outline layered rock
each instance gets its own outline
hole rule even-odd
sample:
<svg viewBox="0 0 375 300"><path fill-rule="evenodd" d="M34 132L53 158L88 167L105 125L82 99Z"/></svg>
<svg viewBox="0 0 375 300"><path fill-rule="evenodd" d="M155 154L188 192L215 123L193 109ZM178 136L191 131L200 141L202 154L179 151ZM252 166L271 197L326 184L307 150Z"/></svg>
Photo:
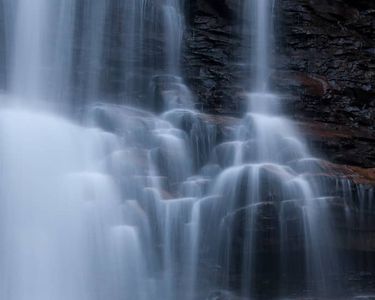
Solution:
<svg viewBox="0 0 375 300"><path fill-rule="evenodd" d="M310 145L319 155L324 157L335 163L358 166L364 168L375 168L375 136L372 129L363 126L359 127L354 127L349 125L344 125L326 122L314 121L305 118L302 122L297 122L296 124L304 135Z"/></svg>
<svg viewBox="0 0 375 300"><path fill-rule="evenodd" d="M375 74L375 20L375 5L370 1L364 1L290 0L285 1L279 1L280 22L281 26L279 31L280 41L279 58L277 64L277 70L274 75L275 83L278 88L295 96L294 107L295 115L331 123L346 124L353 126L366 126L373 127L375 123L375 88L374 84Z"/></svg>
<svg viewBox="0 0 375 300"><path fill-rule="evenodd" d="M185 53L183 66L185 70L185 76L191 88L197 96L198 107L205 111L225 114L236 113L240 110L241 104L238 100L237 94L244 88L238 85L241 79L238 69L235 63L241 47L241 39L238 34L238 29L233 18L234 11L230 9L226 1L192 0L190 6L190 20L185 40Z"/></svg>
<svg viewBox="0 0 375 300"><path fill-rule="evenodd" d="M375 142L371 131L375 125L375 25L375 4L369 1L333 0L285 0L277 2L277 14L276 55L275 68L271 76L274 88L283 96L285 111L297 120L306 123L311 123L314 133L308 132L313 144L320 153L333 161L367 167L374 167L374 154ZM252 51L242 45L239 35L240 30L235 20L241 18L239 1L229 0L223 1L193 0L190 7L190 25L186 34L186 45L184 61L186 75L189 85L197 97L198 107L212 113L241 115L246 107L244 92L249 88L249 82L243 82L242 78L251 78L251 66L246 66L240 63L243 55ZM340 136L327 136L327 132L341 131ZM315 128L322 127L324 132Z"/></svg>

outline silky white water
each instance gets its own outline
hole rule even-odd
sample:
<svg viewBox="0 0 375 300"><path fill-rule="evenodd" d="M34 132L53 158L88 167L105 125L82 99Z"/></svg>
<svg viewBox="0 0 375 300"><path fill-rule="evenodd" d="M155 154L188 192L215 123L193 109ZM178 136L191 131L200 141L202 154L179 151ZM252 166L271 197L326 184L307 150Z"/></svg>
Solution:
<svg viewBox="0 0 375 300"><path fill-rule="evenodd" d="M101 70L107 50L104 40L109 10L112 4L98 1L65 1L61 3L43 0L31 1L3 1L4 11L9 14L6 25L9 66L7 91L0 97L4 104L0 109L0 160L1 168L0 181L1 239L0 258L0 299L14 300L119 299L140 300L155 297L159 299L175 299L174 267L169 255L173 255L172 223L174 211L167 206L160 222L165 225L163 275L154 276L157 267L150 223L135 194L148 187L147 180L143 182L142 178L158 178L151 164L149 174L142 174L140 166L131 167L134 162L127 151L135 146L133 142L97 128L97 121L89 114L84 113L83 121L68 119L68 112L86 107L72 107L70 97L75 94L72 81L74 77L80 81L83 87L76 96L83 97L76 105L97 99L100 94ZM127 57L124 66L127 92L129 97L137 87L132 78L140 67L136 61L143 42L143 16L151 15L157 4L165 21L163 28L169 53L165 62L172 77L179 75L177 64L181 42L182 13L178 3L145 2L124 6L124 38ZM186 159L184 142L171 126L157 126L153 134L160 143L161 150L168 156L167 176L182 181L191 171L188 164L174 165ZM78 31L84 46L77 52L73 43ZM119 184L123 178L129 182L134 178L140 185L138 189L133 185ZM160 188L158 180L151 179L151 187ZM78 62L79 72L84 72L83 78L72 65ZM177 83L176 88L183 89L183 83ZM163 93L178 93L171 90ZM180 23L174 28L175 21ZM129 124L132 131L136 128Z"/></svg>
<svg viewBox="0 0 375 300"><path fill-rule="evenodd" d="M239 0L241 10L238 18L245 59L240 62L252 75L243 79L247 91L245 112L242 119L207 115L194 108L195 99L184 79L182 66L187 18L184 9L189 2L174 0L65 0L3 0L6 63L3 67L6 81L0 100L0 300L143 300L282 299L297 296L328 297L340 287L335 279L340 272L338 256L333 247L336 241L330 225L330 206L339 196L320 174L319 160L312 157L305 143L293 126L282 114L283 98L272 90L275 7L277 0ZM345 181L344 196L347 222L350 222L353 186ZM358 187L362 210L368 211L373 194ZM365 218L359 223L366 226Z"/></svg>
<svg viewBox="0 0 375 300"><path fill-rule="evenodd" d="M142 251L137 231L126 224L121 208L119 192L107 168L106 160L109 154L118 148L118 142L115 136L93 128L84 128L52 115L39 112L16 109L2 109L0 113L1 143L0 159L2 170L0 175L1 245L0 255L1 269L0 274L1 282L0 295L2 299L16 300L91 299L143 299L137 286L143 285L144 273Z"/></svg>

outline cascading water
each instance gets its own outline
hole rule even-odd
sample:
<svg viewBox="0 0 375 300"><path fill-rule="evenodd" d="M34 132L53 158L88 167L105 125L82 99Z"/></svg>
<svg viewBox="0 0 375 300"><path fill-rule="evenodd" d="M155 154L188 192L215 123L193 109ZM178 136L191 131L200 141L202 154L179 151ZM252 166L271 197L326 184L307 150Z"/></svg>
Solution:
<svg viewBox="0 0 375 300"><path fill-rule="evenodd" d="M320 161L311 156L290 122L281 116L281 97L272 92L270 78L272 62L274 0L241 0L243 43L248 50L242 63L252 70L252 79L248 78L248 110L242 120L229 119L227 125L194 109L193 98L184 81L180 65L185 26L184 1L174 0L68 0L64 1L40 0L2 0L0 12L4 12L4 41L6 53L5 86L1 99L4 103L0 109L0 298L8 300L171 300L289 298L308 295L322 297L329 295L337 286L338 260L333 248L335 236L331 230L329 205L337 200L330 191L331 186L318 177ZM370 211L374 192L358 187L358 195L352 196L353 184L342 179L338 184L345 199L345 219L351 223L350 207L360 198L363 211ZM368 220L365 215L359 224L365 227Z"/></svg>
<svg viewBox="0 0 375 300"><path fill-rule="evenodd" d="M303 223L299 225L304 229L306 279L308 283L307 289L314 295L323 295L329 292L334 287L328 279L336 269L335 262L336 257L332 252L332 246L333 236L330 232L329 219L325 205L325 192L318 183L308 178L304 174L312 171L308 166L297 171L292 169L290 164L308 159L310 155L294 130L287 120L277 115L280 111L280 98L276 95L271 93L269 87L271 42L273 38L273 9L275 5L275 0L263 1L252 0L254 1L246 1L244 12L245 26L251 26L253 32L251 41L253 52L251 62L255 71L254 77L253 92L249 94L248 99L249 103L248 124L251 123L253 132L244 136L245 140L249 138L253 146L255 165L248 165L237 171L243 173L250 172L247 176L250 180L246 188L249 191L247 195L247 204L252 206L246 214L250 221L244 222L250 227L256 226L257 218L263 202L271 201L280 201L281 209L279 218L280 234L280 268L281 276L286 276L291 273L288 269L294 262L287 259L291 246L288 238L290 229L288 224L287 207L292 204L300 207ZM255 257L251 257L257 248L257 241L256 232L245 238L243 265L244 270L250 273L243 278L251 278ZM268 189L269 196L262 194L262 187L265 183L261 173L268 168L273 168L278 174L278 180L284 195L276 200L272 187ZM251 294L251 287L248 282L242 282L247 294ZM281 277L282 288L286 290L287 286ZM248 20L253 20L250 24Z"/></svg>
<svg viewBox="0 0 375 300"><path fill-rule="evenodd" d="M254 69L252 91L248 95L248 112L237 130L233 141L222 145L230 162L226 164L226 169L220 174L213 187L212 194L224 195L222 204L216 210L214 221L220 229L220 236L225 237L218 245L220 259L227 273L226 281L230 279L232 272L240 272L242 278L240 286L241 294L247 297L255 297L259 294L257 290L258 280L262 277L261 273L268 268L279 270L272 279L279 282L279 292L274 294L288 295L288 280L294 276L292 268L297 264L293 260L293 233L303 230L301 236L305 244L305 252L301 276L305 278L305 283L300 283L311 295L326 295L336 287L330 278L338 271L332 246L334 237L330 231L328 210L325 205L327 198L321 185L305 175L312 171L308 163L298 170L293 166L309 159L310 155L289 121L280 116L280 97L270 92L270 56L273 37L273 9L276 1L253 0L244 2L242 9L244 13L244 43L251 46L252 54L246 55L251 59L247 62ZM262 256L262 249L266 233L274 240L278 240L280 245L279 254L269 266ZM273 224L267 224L267 216L278 215L278 221L276 225L280 230L271 229ZM241 232L242 240L236 242L233 238L233 232ZM293 224L293 219L299 219L300 223Z"/></svg>
<svg viewBox="0 0 375 300"><path fill-rule="evenodd" d="M27 299L108 299L144 299L138 294L141 289L133 288L144 286L144 267L141 243L138 234L121 212L121 205L119 193L107 168L106 157L119 147L116 137L96 129L83 128L52 115L15 109L3 109L0 113L1 135L1 156L2 172L0 178L1 194L1 243L5 246L1 248L0 295L2 299L18 300Z"/></svg>
<svg viewBox="0 0 375 300"><path fill-rule="evenodd" d="M0 161L2 169L0 177L1 239L0 262L0 298L12 300L33 299L43 300L60 299L149 299L146 278L147 269L142 252L144 248L135 224L141 221L141 215L137 216L136 207L128 209L127 214L133 209L132 220L121 212L123 204L109 164L109 157L121 149L118 137L95 128L83 127L47 111L68 107L69 76L73 52L72 44L75 1L54 2L42 0L30 1L3 1L4 9L12 17L7 20L9 70L8 74L8 90L0 97L5 104L0 111L0 125L1 139Z"/></svg>
<svg viewBox="0 0 375 300"><path fill-rule="evenodd" d="M184 229L179 216L188 214L193 198L186 197L165 202L165 193L190 176L193 166L190 162L186 134L165 120L139 110L123 107L92 105L83 115L85 127L55 114L63 107L64 112L86 110L80 103L96 101L104 94L102 72L107 70L114 40L108 42L106 32L118 24L108 22L109 14L115 10L124 14L124 33L119 42L125 44L126 56L122 63L126 102L138 90L137 76L141 75L150 58L143 44L148 42L150 28L164 33L165 41L163 48L168 49L164 66L167 79L159 92L165 97L165 107L191 107L189 92L180 79L179 64L183 27L183 15L178 1L135 1L125 6L117 2L67 1L63 3L41 0L32 2L20 0L15 2L3 0L2 4L8 16L5 25L8 65L6 90L2 97L5 104L0 110L1 140L0 158L2 169L0 178L1 242L0 258L1 298L10 300L35 299L41 300L76 299L177 299L184 293L177 278L177 256L182 257L182 245L176 246L176 240L181 238L176 228ZM76 103L78 107L69 107L73 97L82 97ZM189 239L194 240L193 233L188 233ZM156 66L153 76L159 75ZM156 246L162 242L162 251ZM106 130L96 129L99 124ZM193 189L186 187L186 194ZM122 113L119 119L114 113ZM184 245L190 241L181 239ZM160 24L157 15L164 21Z"/></svg>

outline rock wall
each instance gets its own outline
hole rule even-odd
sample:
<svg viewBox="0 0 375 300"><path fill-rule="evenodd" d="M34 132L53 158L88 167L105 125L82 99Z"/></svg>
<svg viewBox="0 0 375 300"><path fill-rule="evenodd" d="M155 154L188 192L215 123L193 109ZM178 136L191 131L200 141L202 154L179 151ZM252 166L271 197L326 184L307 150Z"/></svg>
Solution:
<svg viewBox="0 0 375 300"><path fill-rule="evenodd" d="M289 104L289 111L293 112L294 118L323 123L323 127L342 133L340 138L325 139L320 143L321 151L332 160L342 163L347 163L369 167L375 167L375 141L373 131L375 123L375 7L374 1L324 0L279 0L280 26L279 54L274 75L275 86L282 92L291 95Z"/></svg>
<svg viewBox="0 0 375 300"><path fill-rule="evenodd" d="M337 0L333 1L321 0L284 0L279 2L280 7L281 41L280 54L275 74L275 81L282 91L290 89L293 95L299 96L300 100L296 102L296 113L311 118L326 122L349 124L353 126L375 126L375 114L375 7L373 1L349 1Z"/></svg>
<svg viewBox="0 0 375 300"><path fill-rule="evenodd" d="M277 2L276 40L274 70L272 74L273 87L282 95L287 113L299 122L312 123L315 130L308 135L315 149L322 155L335 162L352 164L367 167L375 167L375 104L375 2L362 0L283 0ZM235 20L241 18L239 0L192 0L189 8L190 12L189 28L186 34L186 47L184 63L187 82L197 96L198 107L212 113L241 115L245 106L243 94L249 86L248 82L242 82L241 78L250 78L247 73L251 68L240 63L242 55L252 49L245 49L241 42L238 25ZM332 135L328 138L324 133L328 130Z"/></svg>
<svg viewBox="0 0 375 300"><path fill-rule="evenodd" d="M231 6L228 1L198 0L192 0L190 6L190 18L185 40L185 55L183 65L185 69L185 77L190 87L196 95L199 108L207 112L223 114L237 114L241 111L242 103L240 95L244 91L244 87L240 83L243 77L246 68L238 64L240 61L240 53L245 50L241 48L241 39L238 33L238 25L236 24L237 8L234 0Z"/></svg>

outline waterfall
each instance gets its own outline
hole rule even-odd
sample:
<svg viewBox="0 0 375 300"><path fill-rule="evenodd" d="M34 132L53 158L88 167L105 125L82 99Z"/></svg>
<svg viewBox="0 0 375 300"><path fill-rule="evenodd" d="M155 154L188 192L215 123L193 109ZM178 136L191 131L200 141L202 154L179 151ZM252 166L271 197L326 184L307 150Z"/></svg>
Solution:
<svg viewBox="0 0 375 300"><path fill-rule="evenodd" d="M208 115L196 109L194 96L185 82L182 65L187 17L184 0L0 0L1 29L6 61L1 61L5 82L0 101L0 300L121 300L280 299L296 297L327 297L337 295L340 259L335 250L336 237L331 225L331 205L338 200L331 183L321 175L321 161L313 157L291 121L282 115L283 97L273 90L271 78L274 66L275 22L276 0L238 0L241 11L237 13L245 59L240 63L248 68L250 76L245 78L247 109L242 119ZM345 202L345 221L351 223L350 206L360 198L361 211L370 211L374 193L344 180L337 180L336 184ZM365 227L367 219L364 212L359 225Z"/></svg>
<svg viewBox="0 0 375 300"><path fill-rule="evenodd" d="M121 299L146 299L137 294L142 290L134 287L144 286L144 276L145 269L140 238L136 230L121 213L121 203L118 190L108 169L106 158L110 152L116 151L119 146L115 136L102 132L97 129L83 128L52 115L35 112L10 109L0 111L1 139L2 148L0 152L2 171L0 178L1 195L1 243L6 246L1 248L0 262L2 267L0 273L1 282L0 297L9 300L38 299L42 300L53 299Z"/></svg>
<svg viewBox="0 0 375 300"><path fill-rule="evenodd" d="M2 171L0 176L1 240L0 258L1 298L12 300L105 299L181 299L185 293L188 300L193 298L195 257L183 245L193 244L196 238L195 224L188 230L182 218L189 220L196 197L177 197L167 202L164 196L192 175L193 164L190 158L187 135L164 118L131 107L96 104L112 87L106 86L106 74L114 62L122 67L119 77L124 97L121 102L137 105L136 93L146 87L138 81L148 67L151 72L144 81L160 80L158 90L164 101L162 108L191 107L191 96L181 77L179 64L184 26L182 7L178 1L97 1L5 1L1 2L7 15L4 29L8 63L6 88L1 97L4 103L0 111L1 138L0 161ZM166 51L165 61L161 64L152 62L155 49L160 45L155 41L147 48L154 34L161 34L165 36L162 46ZM181 290L180 260L184 256L188 257L183 264L183 272L189 280ZM118 12L122 18L111 22L110 15ZM117 40L112 39L111 32L121 30ZM184 189L191 195L190 181ZM151 102L140 105L153 108Z"/></svg>
<svg viewBox="0 0 375 300"><path fill-rule="evenodd" d="M32 1L3 1L5 13L10 13L6 25L9 66L7 91L0 97L5 104L0 108L0 162L2 169L0 177L0 194L1 222L0 239L2 246L0 250L0 298L9 300L110 299L149 299L148 267L145 262L144 243L136 225L142 222L142 215L137 213L137 207L128 207L126 214L122 212L124 205L113 171L110 167L111 157L122 148L119 137L99 129L93 124L81 124L66 118L66 113L70 111L71 75L73 68L76 1L55 2L42 0ZM89 26L97 25L97 30L91 27L86 34L90 36L89 89L95 92L98 85L97 67L101 60L102 45L91 44L104 25L105 6L92 4L85 12L89 14ZM63 115L57 114L62 109Z"/></svg>
<svg viewBox="0 0 375 300"><path fill-rule="evenodd" d="M273 31L273 9L275 4L275 0L258 1L254 0L255 1L243 1L243 18L244 20L242 26L244 32L249 32L250 28L251 35L244 35L243 40L248 46L252 46L252 53L245 53L245 57L249 58L247 62L254 65L254 77L253 90L258 91L264 91L268 89L269 81L269 74L271 65L270 61L272 49Z"/></svg>
<svg viewBox="0 0 375 300"><path fill-rule="evenodd" d="M288 289L288 284L282 280L293 276L290 268L294 263L288 259L293 248L290 241L291 232L301 230L305 246L304 274L299 275L305 278L306 289L314 295L325 295L335 286L329 279L337 270L335 254L332 247L334 236L330 231L328 209L325 203L327 195L318 182L305 176L305 173L314 172L309 165L297 171L291 165L310 158L311 156L298 134L288 120L280 115L282 99L270 90L271 57L273 41L273 11L275 0L248 0L243 3L243 20L244 44L252 49L246 56L254 71L252 88L248 96L248 111L237 131L240 134L235 137L235 142L240 149L235 151L241 153L240 159L221 174L213 190L215 194L224 195L226 209L218 214L217 218L224 218L226 223L222 231L237 232L238 226L243 227L244 233L243 241L238 245L234 245L231 234L224 242L225 255L228 278L237 255L241 255L242 295L253 298L259 293L256 289L259 268L263 261L260 255L262 246L259 240L263 238L262 221L262 214L277 213L280 232L270 232L274 239L280 239L280 256L276 259L278 266L272 267L279 270L280 292L282 296ZM295 206L299 212L302 223L289 226L290 210L289 206ZM230 152L232 157L236 157L235 152ZM240 223L236 218L245 218ZM240 251L232 247L241 247ZM281 204L281 211L276 212ZM224 216L229 211L230 215Z"/></svg>

